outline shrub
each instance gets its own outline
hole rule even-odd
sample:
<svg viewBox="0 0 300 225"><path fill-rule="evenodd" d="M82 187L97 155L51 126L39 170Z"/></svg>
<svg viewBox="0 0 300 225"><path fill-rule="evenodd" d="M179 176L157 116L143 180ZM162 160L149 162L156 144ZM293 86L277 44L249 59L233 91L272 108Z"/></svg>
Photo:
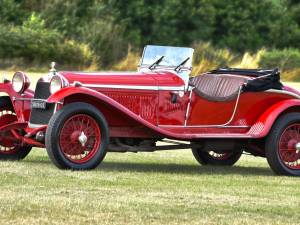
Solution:
<svg viewBox="0 0 300 225"><path fill-rule="evenodd" d="M100 20L99 21L93 22L88 26L83 27L85 35L83 41L89 44L97 56L97 61L99 66L106 68L110 68L114 64L126 57L128 46L127 42L124 41L121 34L124 31L118 26L108 21Z"/></svg>
<svg viewBox="0 0 300 225"><path fill-rule="evenodd" d="M222 48L217 48L209 43L205 43L201 42L194 45L195 52L194 53L194 59L193 66L194 64L193 74L197 75L210 70L222 67L247 68L253 69L259 67L259 63L263 54L266 52L263 48L255 53L246 52L243 54L238 54L228 49Z"/></svg>
<svg viewBox="0 0 300 225"><path fill-rule="evenodd" d="M274 68L278 67L279 68L283 71L288 71L293 70L297 68L300 68L300 52L298 49L294 49L290 48L290 49L279 50L275 50L267 51L262 54L261 59L259 63L260 67L267 68Z"/></svg>
<svg viewBox="0 0 300 225"><path fill-rule="evenodd" d="M262 49L258 51L257 52L252 54L248 52L246 52L240 57L239 58L236 62L230 65L230 67L237 68L243 68L254 69L259 67L259 63L261 59L262 54L265 52L265 49Z"/></svg>
<svg viewBox="0 0 300 225"><path fill-rule="evenodd" d="M291 71L286 71L281 74L281 79L285 81L289 81L298 82L300 81L299 73L300 75L300 69L298 68L299 69L289 70Z"/></svg>
<svg viewBox="0 0 300 225"><path fill-rule="evenodd" d="M229 66L237 57L237 56L227 49L218 49L213 46L209 43L199 42L201 43L198 43L194 44L193 48L195 49L194 54L194 58L193 63L194 67L193 72L194 74L198 74L204 72L221 67Z"/></svg>
<svg viewBox="0 0 300 225"><path fill-rule="evenodd" d="M129 71L135 71L137 70L141 55L140 53L134 52L133 52L129 47L127 56L120 61L120 62L113 66L114 71L115 70L122 71L126 70Z"/></svg>
<svg viewBox="0 0 300 225"><path fill-rule="evenodd" d="M25 11L20 2L21 1L9 0L1 0L0 3L0 18L1 24L6 23L22 24L22 21L27 18L26 17L25 15L26 13L26 9Z"/></svg>
<svg viewBox="0 0 300 225"><path fill-rule="evenodd" d="M93 54L87 45L77 43L73 41L66 40L55 30L49 30L44 27L44 21L33 14L28 20L24 22L22 26L0 25L0 58L17 58L24 59L24 62L30 64L47 64L51 61L56 61L63 65L68 65L72 64L78 67L89 66L93 60Z"/></svg>
<svg viewBox="0 0 300 225"><path fill-rule="evenodd" d="M232 62L236 57L230 50L223 48L216 48L209 43L201 42L200 43L194 44L193 47L195 49L194 56L194 62L196 63L204 59L206 59L209 61L213 62L219 66L225 66Z"/></svg>

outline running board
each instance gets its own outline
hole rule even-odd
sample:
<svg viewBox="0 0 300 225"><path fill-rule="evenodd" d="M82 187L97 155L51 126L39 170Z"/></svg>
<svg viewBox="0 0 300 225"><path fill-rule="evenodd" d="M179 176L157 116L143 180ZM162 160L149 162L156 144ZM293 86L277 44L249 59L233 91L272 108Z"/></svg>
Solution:
<svg viewBox="0 0 300 225"><path fill-rule="evenodd" d="M185 144L171 145L153 146L133 146L125 145L121 146L114 144L110 144L107 149L107 152L149 152L159 151L170 150L175 150L190 149L194 147L199 147L202 145L198 144Z"/></svg>

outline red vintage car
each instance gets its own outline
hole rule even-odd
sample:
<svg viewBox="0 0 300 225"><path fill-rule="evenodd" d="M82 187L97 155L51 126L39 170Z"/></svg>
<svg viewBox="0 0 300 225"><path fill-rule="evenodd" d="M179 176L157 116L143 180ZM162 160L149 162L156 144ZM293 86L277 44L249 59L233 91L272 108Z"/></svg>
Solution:
<svg viewBox="0 0 300 225"><path fill-rule="evenodd" d="M193 49L187 48L156 46L146 46L137 72L57 72L53 66L48 75L39 79L34 91L29 89L30 83L29 79L24 72L16 72L12 80L4 79L0 86L0 91L6 95L0 98L0 159L5 160L21 160L30 152L32 147L45 147L51 160L58 168L80 170L95 168L104 158L107 152L151 152L161 150L190 149L198 162L204 165L232 165L237 162L243 152L257 156L266 157L271 168L278 174L300 176L300 93L295 90L280 83L280 74L278 70L253 70L225 68L212 71L190 78ZM156 144L163 141L166 145Z"/></svg>

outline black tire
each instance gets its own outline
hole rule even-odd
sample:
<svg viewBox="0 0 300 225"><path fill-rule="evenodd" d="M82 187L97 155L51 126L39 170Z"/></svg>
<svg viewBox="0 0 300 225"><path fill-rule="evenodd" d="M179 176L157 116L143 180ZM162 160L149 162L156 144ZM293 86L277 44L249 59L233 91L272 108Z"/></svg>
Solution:
<svg viewBox="0 0 300 225"><path fill-rule="evenodd" d="M24 159L30 152L32 148L31 146L16 146L11 152L7 153L0 151L0 160L8 160L15 161ZM1 96L0 99L0 111L2 111L4 109L14 112L14 109L11 102L10 98L7 96ZM1 149L3 146L2 147L0 147ZM1 146L1 142L0 145Z"/></svg>
<svg viewBox="0 0 300 225"><path fill-rule="evenodd" d="M268 135L266 139L265 150L266 148L266 156L268 163L273 171L277 174L279 175L300 176L300 169L293 169L289 168L281 158L280 153L279 145L280 139L283 133L290 126L294 124L300 124L300 113L294 112L293 113L289 113L282 116L276 121Z"/></svg>
<svg viewBox="0 0 300 225"><path fill-rule="evenodd" d="M230 152L225 152L226 156L225 158L219 157L221 158L213 157L212 154L217 152L209 151L211 152L204 151L198 148L192 148L192 152L196 160L197 160L199 164L204 165L224 166L231 166L233 165L239 160L241 156L243 151L241 150L237 150Z"/></svg>
<svg viewBox="0 0 300 225"><path fill-rule="evenodd" d="M62 169L83 170L87 170L92 169L96 167L101 163L104 158L106 154L106 148L109 142L109 132L107 123L102 113L98 109L93 106L89 104L80 102L76 102L67 105L53 115L49 122L46 132L46 147L48 155L51 160L58 168ZM67 158L65 154L62 151L60 143L59 138L61 134L61 130L65 122L74 115L86 115L92 117L97 123L101 132L101 137L100 144L94 156L86 162L80 163L73 162Z"/></svg>

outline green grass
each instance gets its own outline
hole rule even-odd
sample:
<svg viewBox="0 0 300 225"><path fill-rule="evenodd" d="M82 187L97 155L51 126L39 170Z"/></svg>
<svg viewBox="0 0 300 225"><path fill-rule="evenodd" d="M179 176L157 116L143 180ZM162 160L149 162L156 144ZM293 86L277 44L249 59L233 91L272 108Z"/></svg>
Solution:
<svg viewBox="0 0 300 225"><path fill-rule="evenodd" d="M300 200L300 178L275 176L269 168L265 159L245 156L232 168L220 167L202 167L197 164L189 150L133 154L109 153L102 164L96 170L85 172L62 171L54 167L43 150L35 149L23 162L0 162L0 189L0 224L7 224L151 224L295 224L299 224L300 218L299 210Z"/></svg>
<svg viewBox="0 0 300 225"><path fill-rule="evenodd" d="M26 159L20 162L0 162L0 224L70 224L74 225L83 224L198 224L299 224L300 220L299 208L300 204L300 178L274 176L265 159L245 156L232 168L221 167L199 166L189 150L148 153L108 153L103 163L96 170L79 172L60 170L53 166L44 149L34 149ZM297 83L291 85L300 87Z"/></svg>

